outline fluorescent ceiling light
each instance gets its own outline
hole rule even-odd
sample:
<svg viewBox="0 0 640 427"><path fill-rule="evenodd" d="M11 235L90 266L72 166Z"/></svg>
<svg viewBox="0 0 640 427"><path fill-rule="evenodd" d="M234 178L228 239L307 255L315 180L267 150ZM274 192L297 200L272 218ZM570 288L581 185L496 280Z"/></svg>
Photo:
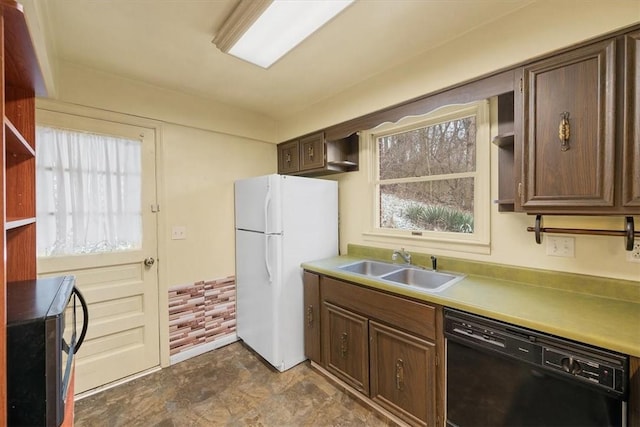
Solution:
<svg viewBox="0 0 640 427"><path fill-rule="evenodd" d="M227 49L216 41L225 35L216 35L214 42L221 50L262 67L267 68L351 4L355 0L273 0L243 34ZM251 17L245 18L234 16L235 10L228 20L246 23L252 19ZM242 3L237 9L242 9ZM250 13L257 13L253 9ZM225 30L225 25L221 30Z"/></svg>

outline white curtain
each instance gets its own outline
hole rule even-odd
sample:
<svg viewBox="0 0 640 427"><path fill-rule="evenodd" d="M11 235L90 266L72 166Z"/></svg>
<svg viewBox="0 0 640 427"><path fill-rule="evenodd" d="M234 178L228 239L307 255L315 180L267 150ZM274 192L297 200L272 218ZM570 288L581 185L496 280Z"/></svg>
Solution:
<svg viewBox="0 0 640 427"><path fill-rule="evenodd" d="M141 142L117 137L38 126L36 139L37 143L36 157L37 181L36 203L37 209L37 242L38 256L55 256L100 253L141 248L142 239L141 196Z"/></svg>

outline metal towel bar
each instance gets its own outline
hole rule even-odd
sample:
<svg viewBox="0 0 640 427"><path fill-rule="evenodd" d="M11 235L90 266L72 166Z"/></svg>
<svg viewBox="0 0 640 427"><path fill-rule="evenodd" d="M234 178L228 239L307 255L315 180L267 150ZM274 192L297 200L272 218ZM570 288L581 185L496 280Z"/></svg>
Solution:
<svg viewBox="0 0 640 427"><path fill-rule="evenodd" d="M630 216L625 217L625 230L619 230L585 229L562 228L542 227L542 215L537 214L534 227L527 227L527 232L535 232L535 237L536 243L541 244L542 238L541 233L548 233L570 234L589 235L620 236L625 236L625 250L630 251L633 249L635 236L640 237L640 231L634 231L634 218Z"/></svg>

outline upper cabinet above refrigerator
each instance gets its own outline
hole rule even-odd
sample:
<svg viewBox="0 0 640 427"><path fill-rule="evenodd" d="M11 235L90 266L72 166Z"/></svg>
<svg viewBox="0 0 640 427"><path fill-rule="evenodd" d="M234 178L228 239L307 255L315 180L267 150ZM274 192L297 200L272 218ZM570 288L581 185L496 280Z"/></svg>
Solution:
<svg viewBox="0 0 640 427"><path fill-rule="evenodd" d="M349 136L333 140L326 139L323 131L278 144L278 173L305 176L317 176L358 170L359 136L355 133Z"/></svg>

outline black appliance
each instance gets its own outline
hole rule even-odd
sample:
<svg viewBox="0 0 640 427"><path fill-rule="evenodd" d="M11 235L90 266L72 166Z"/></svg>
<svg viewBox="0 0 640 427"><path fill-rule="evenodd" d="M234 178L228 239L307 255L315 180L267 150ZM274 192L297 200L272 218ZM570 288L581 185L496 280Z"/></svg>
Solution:
<svg viewBox="0 0 640 427"><path fill-rule="evenodd" d="M596 348L523 328L455 310L445 310L445 332L447 351L447 426L458 427L542 426L546 427L563 426L587 427L627 426L628 356Z"/></svg>
<svg viewBox="0 0 640 427"><path fill-rule="evenodd" d="M68 388L75 354L79 349L86 334L88 323L88 312L85 300L75 286L75 279L71 276L11 282L7 283L7 376L8 426L59 426L63 420ZM79 323L78 314L82 310L82 329L78 336L76 328Z"/></svg>

